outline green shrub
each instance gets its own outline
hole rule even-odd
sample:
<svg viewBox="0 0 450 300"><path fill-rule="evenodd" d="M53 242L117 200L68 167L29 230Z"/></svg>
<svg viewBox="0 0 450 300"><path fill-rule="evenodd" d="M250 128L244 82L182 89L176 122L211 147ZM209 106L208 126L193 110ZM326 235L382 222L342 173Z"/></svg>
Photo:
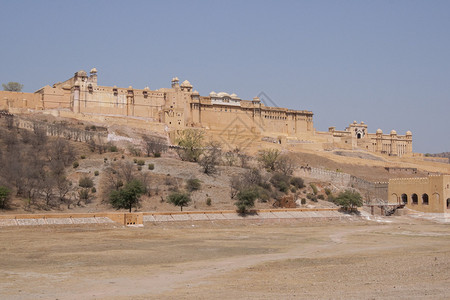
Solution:
<svg viewBox="0 0 450 300"><path fill-rule="evenodd" d="M136 161L137 165L141 166L145 165L145 161L143 160L137 160L137 163Z"/></svg>
<svg viewBox="0 0 450 300"><path fill-rule="evenodd" d="M298 189L300 189L304 187L304 182L302 178L298 177L293 177L290 182L290 184L294 186Z"/></svg>
<svg viewBox="0 0 450 300"><path fill-rule="evenodd" d="M133 161L135 163L137 163L138 159L137 161L137 158L134 158Z"/></svg>
<svg viewBox="0 0 450 300"><path fill-rule="evenodd" d="M206 204L207 206L211 206L211 202L212 202L211 198L207 198L206 200Z"/></svg>
<svg viewBox="0 0 450 300"><path fill-rule="evenodd" d="M318 191L318 190L315 184L311 183L310 186L312 188L314 195L317 195Z"/></svg>
<svg viewBox="0 0 450 300"><path fill-rule="evenodd" d="M324 200L324 196L325 195L321 194L317 196L318 199L323 200Z"/></svg>
<svg viewBox="0 0 450 300"><path fill-rule="evenodd" d="M155 154L154 152L154 157L157 158L161 157L161 153L157 152Z"/></svg>
<svg viewBox="0 0 450 300"><path fill-rule="evenodd" d="M82 176L79 180L79 186L83 188L92 188L94 186L94 182L93 182L92 178L91 178L87 176Z"/></svg>
<svg viewBox="0 0 450 300"><path fill-rule="evenodd" d="M99 171L97 169L94 173L95 176L99 176Z"/></svg>
<svg viewBox="0 0 450 300"><path fill-rule="evenodd" d="M304 205L306 204L306 199L304 198L301 199L301 204Z"/></svg>
<svg viewBox="0 0 450 300"><path fill-rule="evenodd" d="M197 190L199 190L201 187L201 182L200 180L195 178L190 178L192 179L188 179L186 183L187 187L187 190L191 192Z"/></svg>
<svg viewBox="0 0 450 300"><path fill-rule="evenodd" d="M168 202L176 206L180 206L181 211L183 210L183 206L187 206L191 200L190 195L187 193L177 192L173 192L168 196L167 201Z"/></svg>
<svg viewBox="0 0 450 300"><path fill-rule="evenodd" d="M259 185L260 187L268 191L271 191L272 190L271 186L269 182L261 182Z"/></svg>
<svg viewBox="0 0 450 300"><path fill-rule="evenodd" d="M110 202L113 207L117 209L127 208L131 213L132 207L138 208L140 205L140 196L146 193L146 189L142 182L138 180L134 179L128 183L122 188L118 190L114 190L110 192L109 198Z"/></svg>
<svg viewBox="0 0 450 300"><path fill-rule="evenodd" d="M118 150L117 146L113 145L109 147L109 151L112 152L118 152Z"/></svg>
<svg viewBox="0 0 450 300"><path fill-rule="evenodd" d="M243 214L245 214L250 207L251 209L254 205L254 201L259 197L258 192L254 189L250 188L246 188L238 192L237 196L238 200L235 203L238 213Z"/></svg>
<svg viewBox="0 0 450 300"><path fill-rule="evenodd" d="M149 164L148 165L148 169L150 170L154 170L154 165L155 164L151 163Z"/></svg>
<svg viewBox="0 0 450 300"><path fill-rule="evenodd" d="M3 209L8 208L10 199L11 192L10 189L4 186L0 186L0 209Z"/></svg>
<svg viewBox="0 0 450 300"><path fill-rule="evenodd" d="M91 191L92 193L96 193L96 188L94 187L92 187Z"/></svg>
<svg viewBox="0 0 450 300"><path fill-rule="evenodd" d="M308 193L306 196L307 198L314 202L317 202L317 196L311 193Z"/></svg>
<svg viewBox="0 0 450 300"><path fill-rule="evenodd" d="M81 159L85 159L87 157L85 155L81 155L80 157Z"/></svg>
<svg viewBox="0 0 450 300"><path fill-rule="evenodd" d="M356 191L349 190L345 190L344 192L339 193L339 194L335 200L335 203L341 206L346 210L348 210L353 211L356 207L360 207L363 205L362 196Z"/></svg>
<svg viewBox="0 0 450 300"><path fill-rule="evenodd" d="M326 195L328 196L331 195L331 190L329 188L325 188L324 190Z"/></svg>
<svg viewBox="0 0 450 300"><path fill-rule="evenodd" d="M74 162L73 163L73 168L77 168L79 165L80 164L76 161Z"/></svg>
<svg viewBox="0 0 450 300"><path fill-rule="evenodd" d="M327 201L335 203L335 199L336 200L334 195L332 194L331 194L327 196Z"/></svg>
<svg viewBox="0 0 450 300"><path fill-rule="evenodd" d="M277 149L266 149L265 150L261 150L258 154L257 159L262 166L263 167L268 171L275 171L276 169L276 163L280 155L280 151Z"/></svg>
<svg viewBox="0 0 450 300"><path fill-rule="evenodd" d="M142 170L142 166L139 165L137 169L139 170L137 171L141 171Z"/></svg>
<svg viewBox="0 0 450 300"><path fill-rule="evenodd" d="M295 193L297 191L296 187L291 187L290 191L293 193Z"/></svg>
<svg viewBox="0 0 450 300"><path fill-rule="evenodd" d="M286 193L288 192L290 184L290 176L279 173L275 173L271 178L270 181L279 191Z"/></svg>
<svg viewBox="0 0 450 300"><path fill-rule="evenodd" d="M271 191L263 188L259 186L256 186L255 188L258 194L258 197L259 201L264 203L269 201L271 197L270 194Z"/></svg>

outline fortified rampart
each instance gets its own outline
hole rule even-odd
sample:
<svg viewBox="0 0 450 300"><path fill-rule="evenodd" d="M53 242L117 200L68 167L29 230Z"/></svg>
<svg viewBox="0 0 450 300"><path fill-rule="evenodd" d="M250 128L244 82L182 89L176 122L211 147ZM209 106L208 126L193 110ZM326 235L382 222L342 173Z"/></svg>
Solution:
<svg viewBox="0 0 450 300"><path fill-rule="evenodd" d="M94 68L88 73L80 70L67 80L43 87L34 93L0 92L0 109L19 112L46 111L56 112L61 116L68 115L80 119L91 119L110 124L126 124L175 136L176 132L188 128L202 129L213 139L219 140L230 148L251 148L252 151L271 146L273 140L282 147L293 150L356 149L360 149L383 154L403 156L412 154L412 134L408 131L405 136L398 135L393 130L390 135L384 135L378 131L375 135L367 133L367 124L352 124L344 131L336 131L332 126L328 132L318 132L313 127L313 112L306 110L298 110L266 106L257 96L250 100L242 100L235 94L211 92L208 96L201 96L187 79L180 84L178 77L172 79L170 88L161 88L153 91L148 87L141 89L98 85L98 71Z"/></svg>
<svg viewBox="0 0 450 300"><path fill-rule="evenodd" d="M387 202L388 198L388 182L371 182L355 176L346 173L327 170L319 168L309 167L305 167L301 166L297 171L297 175L312 178L345 187L352 187L365 192L364 196L368 202L373 199L377 199L382 200Z"/></svg>
<svg viewBox="0 0 450 300"><path fill-rule="evenodd" d="M5 114L0 113L0 117L7 119L16 127L33 131L42 130L47 136L64 137L65 139L82 142L87 142L91 140L95 140L97 142L107 142L108 135L107 131L103 132L94 132L66 126L62 124L52 124L45 122L34 120L30 120L24 117L11 114Z"/></svg>

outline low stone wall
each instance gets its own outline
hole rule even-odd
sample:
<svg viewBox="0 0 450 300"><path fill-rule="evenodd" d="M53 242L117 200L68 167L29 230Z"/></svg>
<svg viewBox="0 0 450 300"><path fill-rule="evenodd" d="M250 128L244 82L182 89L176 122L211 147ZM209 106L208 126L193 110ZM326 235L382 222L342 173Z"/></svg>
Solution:
<svg viewBox="0 0 450 300"><path fill-rule="evenodd" d="M173 212L149 212L127 213L105 213L67 214L63 213L59 214L30 214L0 215L0 227L5 226L26 226L49 225L66 225L89 224L116 223L123 225L142 225L147 222L197 221L228 220L263 219L299 219L312 218L340 218L348 216L340 213L337 208L319 208L315 209L297 208L295 209L271 209L255 210L246 215L241 215L232 210L216 211Z"/></svg>
<svg viewBox="0 0 450 300"><path fill-rule="evenodd" d="M143 213L82 213L71 214L63 213L59 214L53 213L55 214L27 214L5 215L0 215L0 226L7 226L22 225L26 226L39 225L62 225L85 224L110 223L115 222L124 225L143 225Z"/></svg>

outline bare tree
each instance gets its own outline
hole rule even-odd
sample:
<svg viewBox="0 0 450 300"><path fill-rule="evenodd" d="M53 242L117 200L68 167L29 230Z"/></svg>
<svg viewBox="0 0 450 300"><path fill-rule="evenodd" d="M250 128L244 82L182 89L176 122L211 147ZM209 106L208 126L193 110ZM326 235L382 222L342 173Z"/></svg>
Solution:
<svg viewBox="0 0 450 300"><path fill-rule="evenodd" d="M267 149L259 151L258 156L258 161L260 162L261 166L268 170L269 171L275 171L276 169L276 164L277 160L280 155L280 151L277 149Z"/></svg>
<svg viewBox="0 0 450 300"><path fill-rule="evenodd" d="M125 183L131 182L135 177L134 172L135 169L133 164L130 162L126 162L124 163L119 163L118 166L118 173Z"/></svg>
<svg viewBox="0 0 450 300"><path fill-rule="evenodd" d="M72 202L70 198L71 185L70 183L65 176L61 175L56 178L56 182L55 187L57 197L60 203L64 203L68 204L69 209Z"/></svg>
<svg viewBox="0 0 450 300"><path fill-rule="evenodd" d="M233 175L230 180L230 198L233 199L235 198L239 191L242 187L243 182L242 184L241 176L237 175Z"/></svg>
<svg viewBox="0 0 450 300"><path fill-rule="evenodd" d="M34 123L33 126L33 130L35 137L32 141L33 145L33 146L38 147L46 144L47 140L47 135L46 131L43 127L36 123Z"/></svg>
<svg viewBox="0 0 450 300"><path fill-rule="evenodd" d="M146 186L148 181L145 174L140 173L142 172L137 173L135 166L130 162L118 162L112 164L105 170L101 186L104 191L109 191L103 195L106 197L102 200L107 201L109 200L109 192L114 190L117 191L128 183L134 179L138 179L142 181Z"/></svg>
<svg viewBox="0 0 450 300"><path fill-rule="evenodd" d="M87 142L90 150L93 152L98 151L99 154L102 154L107 151L108 145L109 144L105 143L104 139L101 134L91 134L86 138L88 138Z"/></svg>
<svg viewBox="0 0 450 300"><path fill-rule="evenodd" d="M197 162L199 159L203 151L202 150L204 135L202 131L191 129L184 129L181 133L177 140L178 146L181 147L176 150L181 159L185 161Z"/></svg>
<svg viewBox="0 0 450 300"><path fill-rule="evenodd" d="M224 154L224 159L225 163L227 166L231 166L235 165L237 160L236 155L236 153L231 151L229 151Z"/></svg>
<svg viewBox="0 0 450 300"><path fill-rule="evenodd" d="M51 143L47 152L47 157L50 164L49 166L52 172L57 176L61 176L64 172L65 167L69 166L75 160L76 154L73 148L67 141L61 138L57 138L54 142Z"/></svg>
<svg viewBox="0 0 450 300"><path fill-rule="evenodd" d="M285 175L291 176L292 175L294 170L295 170L295 164L294 160L290 157L288 155L284 154L285 155L280 155L277 159L275 163L275 169L279 172Z"/></svg>
<svg viewBox="0 0 450 300"><path fill-rule="evenodd" d="M198 161L199 165L203 168L203 172L206 174L211 175L217 173L217 165L219 165L221 160L222 154L221 147L220 143L214 141L209 143Z"/></svg>
<svg viewBox="0 0 450 300"><path fill-rule="evenodd" d="M146 153L148 157L152 154L154 157L158 157L163 153L167 151L168 147L166 140L162 138L156 137L152 137L145 135L143 137L143 146Z"/></svg>
<svg viewBox="0 0 450 300"><path fill-rule="evenodd" d="M43 198L45 203L45 205L48 209L53 204L52 201L55 195L55 187L56 183L55 179L51 174L45 173L41 180L39 184L39 191Z"/></svg>

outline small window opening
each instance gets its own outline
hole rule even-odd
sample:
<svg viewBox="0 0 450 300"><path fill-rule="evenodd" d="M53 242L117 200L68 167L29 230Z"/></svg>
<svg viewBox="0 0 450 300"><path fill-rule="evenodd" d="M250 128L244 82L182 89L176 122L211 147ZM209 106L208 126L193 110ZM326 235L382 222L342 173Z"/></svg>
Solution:
<svg viewBox="0 0 450 300"><path fill-rule="evenodd" d="M428 205L429 203L429 198L427 194L426 193L422 195L422 204L424 205Z"/></svg>
<svg viewBox="0 0 450 300"><path fill-rule="evenodd" d="M408 198L406 194L402 194L401 197L402 202L405 204L409 203L408 202Z"/></svg>
<svg viewBox="0 0 450 300"><path fill-rule="evenodd" d="M417 194L412 194L411 198L412 200L412 204L418 204L418 198Z"/></svg>

